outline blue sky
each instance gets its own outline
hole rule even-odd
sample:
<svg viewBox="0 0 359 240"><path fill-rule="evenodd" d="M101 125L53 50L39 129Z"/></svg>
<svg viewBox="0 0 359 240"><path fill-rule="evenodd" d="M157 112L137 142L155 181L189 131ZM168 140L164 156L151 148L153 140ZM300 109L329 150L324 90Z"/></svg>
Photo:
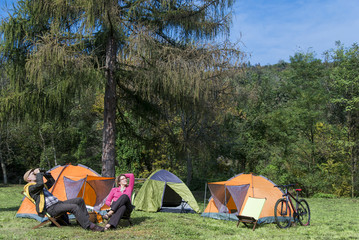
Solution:
<svg viewBox="0 0 359 240"><path fill-rule="evenodd" d="M241 40L240 48L252 56L248 59L253 65L258 63L262 65L278 63L279 60L289 61L289 57L300 51L305 52L311 51L317 53L316 57L321 58L324 51L334 48L336 41L341 41L346 47L350 47L354 43L359 43L359 0L237 0L233 9L233 21L230 38L232 41ZM0 5L0 17L6 16L2 10L5 5L17 1L15 0L1 0Z"/></svg>
<svg viewBox="0 0 359 240"><path fill-rule="evenodd" d="M317 58L322 58L323 52L334 48L336 41L341 41L346 47L350 47L354 43L359 43L359 0L242 0L238 0L235 5L233 17L233 25L231 29L231 41L240 38L244 45L242 49L251 54L250 62L253 64L259 63L262 65L278 63L279 59L289 62L289 57L294 55L297 52L306 52L310 51L315 52Z"/></svg>

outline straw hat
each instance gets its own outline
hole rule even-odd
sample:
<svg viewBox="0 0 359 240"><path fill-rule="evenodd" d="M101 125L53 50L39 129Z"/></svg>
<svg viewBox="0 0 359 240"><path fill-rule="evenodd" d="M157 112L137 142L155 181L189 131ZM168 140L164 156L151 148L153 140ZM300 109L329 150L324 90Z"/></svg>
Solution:
<svg viewBox="0 0 359 240"><path fill-rule="evenodd" d="M28 182L28 180L27 180L29 176L31 173L32 171L33 173L34 169L31 169L29 170L25 173L23 177L25 182Z"/></svg>

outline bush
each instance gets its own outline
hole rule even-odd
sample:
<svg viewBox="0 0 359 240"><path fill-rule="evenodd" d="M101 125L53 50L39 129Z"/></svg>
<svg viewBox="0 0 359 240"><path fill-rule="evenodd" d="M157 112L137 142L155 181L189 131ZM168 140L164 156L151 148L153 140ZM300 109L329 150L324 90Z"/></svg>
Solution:
<svg viewBox="0 0 359 240"><path fill-rule="evenodd" d="M327 193L317 193L313 195L313 198L328 198L326 199L333 198L337 198L337 196L333 194Z"/></svg>

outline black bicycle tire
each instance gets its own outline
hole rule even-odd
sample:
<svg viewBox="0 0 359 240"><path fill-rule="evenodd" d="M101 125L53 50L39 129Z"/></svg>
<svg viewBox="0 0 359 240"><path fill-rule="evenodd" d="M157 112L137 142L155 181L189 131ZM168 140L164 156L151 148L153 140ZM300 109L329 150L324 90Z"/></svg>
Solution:
<svg viewBox="0 0 359 240"><path fill-rule="evenodd" d="M300 199L299 202L298 210L298 214L297 216L298 220L302 226L306 226L310 225L310 210L309 205L306 200L302 199ZM300 208L304 208L306 212L307 220L306 222L303 222L303 219L301 219L302 214L303 214L301 209L300 211Z"/></svg>
<svg viewBox="0 0 359 240"><path fill-rule="evenodd" d="M291 208L289 204L288 206L288 203L285 198L280 198L282 199L278 199L275 205L274 211L275 221L278 227L284 229L284 228L288 228L291 224ZM285 204L287 212L284 213L282 209L283 204ZM283 221L283 219L288 219L285 221Z"/></svg>

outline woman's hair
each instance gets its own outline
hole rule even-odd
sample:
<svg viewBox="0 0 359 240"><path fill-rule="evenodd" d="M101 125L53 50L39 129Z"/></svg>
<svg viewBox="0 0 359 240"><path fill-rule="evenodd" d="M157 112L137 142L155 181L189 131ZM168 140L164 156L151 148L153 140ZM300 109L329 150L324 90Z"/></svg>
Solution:
<svg viewBox="0 0 359 240"><path fill-rule="evenodd" d="M123 176L127 178L125 174L120 174L116 179L116 185L119 186L120 186L120 178ZM127 187L127 186L126 185L126 187Z"/></svg>

